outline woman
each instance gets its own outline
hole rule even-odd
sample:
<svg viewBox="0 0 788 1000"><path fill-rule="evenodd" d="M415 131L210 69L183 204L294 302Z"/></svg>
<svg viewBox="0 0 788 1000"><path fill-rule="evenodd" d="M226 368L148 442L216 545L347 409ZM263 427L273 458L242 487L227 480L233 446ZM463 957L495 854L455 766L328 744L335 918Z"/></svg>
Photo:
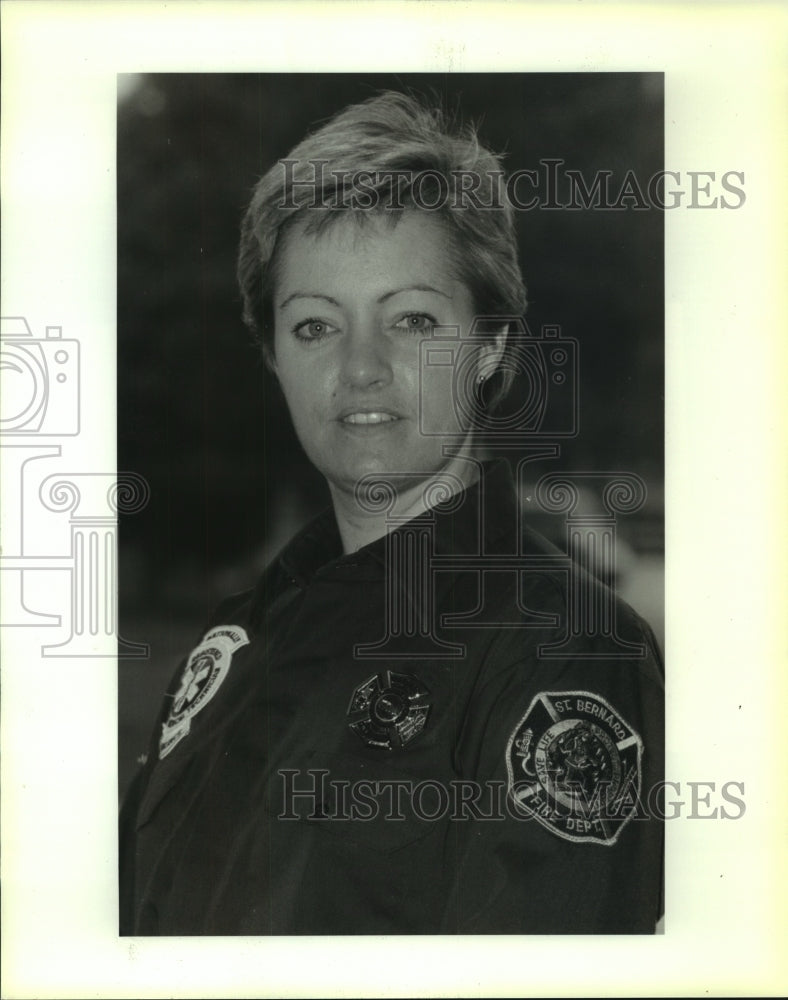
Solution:
<svg viewBox="0 0 788 1000"><path fill-rule="evenodd" d="M246 316L282 389L302 448L328 482L333 507L305 528L268 567L254 590L224 602L175 676L156 728L149 758L126 801L122 821L123 934L503 933L651 933L660 914L662 834L648 805L662 768L662 692L659 654L648 626L535 533L524 527L508 464L481 461L483 446L513 440L511 421L496 421L495 408L536 345L524 343L519 319L526 305L501 163L467 130L454 129L438 111L399 93L386 93L344 111L302 142L259 181L244 221L238 269ZM593 628L575 618L576 594L609 612L615 627Z"/></svg>

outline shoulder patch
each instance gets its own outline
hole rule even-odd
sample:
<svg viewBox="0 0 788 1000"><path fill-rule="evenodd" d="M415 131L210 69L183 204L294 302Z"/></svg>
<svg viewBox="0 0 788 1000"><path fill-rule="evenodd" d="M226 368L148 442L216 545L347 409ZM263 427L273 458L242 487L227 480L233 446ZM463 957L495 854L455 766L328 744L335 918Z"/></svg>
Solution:
<svg viewBox="0 0 788 1000"><path fill-rule="evenodd" d="M534 819L556 835L571 841L596 843L609 846L615 843L622 828L637 811L641 786L641 761L643 746L640 736L605 699L595 693L580 691L542 692L536 696L509 739L506 751L509 797L517 812Z"/></svg>
<svg viewBox="0 0 788 1000"><path fill-rule="evenodd" d="M213 698L226 677L230 667L233 653L250 642L243 627L232 625L220 625L210 630L195 649L190 654L181 676L167 719L163 725L159 745L159 759L164 759L190 731L192 718Z"/></svg>

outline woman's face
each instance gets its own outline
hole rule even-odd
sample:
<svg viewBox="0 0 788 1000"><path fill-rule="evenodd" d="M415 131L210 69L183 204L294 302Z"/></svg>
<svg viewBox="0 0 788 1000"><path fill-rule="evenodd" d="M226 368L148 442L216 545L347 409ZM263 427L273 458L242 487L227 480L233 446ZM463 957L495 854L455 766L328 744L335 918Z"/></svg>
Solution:
<svg viewBox="0 0 788 1000"><path fill-rule="evenodd" d="M455 326L466 341L475 315L471 294L453 275L445 230L439 221L423 212L408 211L393 228L383 217L372 216L361 226L352 219L339 220L319 234L306 234L299 226L289 232L282 247L275 292L275 367L300 441L312 463L324 474L333 488L351 493L358 479L367 474L406 473L406 481L418 482L449 464L441 447L464 437L453 405L451 369L420 366L420 343L432 335L433 326ZM495 344L477 348L474 364L494 367Z"/></svg>

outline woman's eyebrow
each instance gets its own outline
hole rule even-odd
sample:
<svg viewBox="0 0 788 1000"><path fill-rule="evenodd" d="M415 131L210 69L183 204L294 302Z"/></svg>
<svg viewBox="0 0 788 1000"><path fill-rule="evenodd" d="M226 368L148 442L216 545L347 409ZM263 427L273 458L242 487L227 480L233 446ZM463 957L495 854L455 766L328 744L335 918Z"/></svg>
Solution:
<svg viewBox="0 0 788 1000"><path fill-rule="evenodd" d="M442 296L448 299L453 299L452 295L436 287L424 284L413 284L389 291L380 296L377 301L379 304L384 302L393 296L405 291L421 291L434 293Z"/></svg>
<svg viewBox="0 0 788 1000"><path fill-rule="evenodd" d="M453 299L452 295L436 287L424 284L412 284L388 291L377 299L377 304L382 304L395 295L409 291L421 291L438 294L448 299ZM283 309L292 301L298 299L322 299L340 308L341 303L331 296L324 293L295 291L280 303L279 308Z"/></svg>
<svg viewBox="0 0 788 1000"><path fill-rule="evenodd" d="M332 297L326 294L313 292L311 293L296 291L290 295L280 303L279 308L282 309L295 299L302 299L300 298L312 299L316 298L325 300L334 305L339 307L340 303Z"/></svg>

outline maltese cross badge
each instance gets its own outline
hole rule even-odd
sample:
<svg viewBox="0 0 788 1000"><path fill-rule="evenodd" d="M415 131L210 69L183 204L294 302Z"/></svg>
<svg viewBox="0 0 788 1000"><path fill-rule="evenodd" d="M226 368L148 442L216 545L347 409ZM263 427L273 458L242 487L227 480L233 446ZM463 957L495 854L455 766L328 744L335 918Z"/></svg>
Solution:
<svg viewBox="0 0 788 1000"><path fill-rule="evenodd" d="M412 742L425 728L431 706L428 688L415 675L400 673L388 670L368 678L354 690L347 713L349 727L369 746L392 750L404 748Z"/></svg>

